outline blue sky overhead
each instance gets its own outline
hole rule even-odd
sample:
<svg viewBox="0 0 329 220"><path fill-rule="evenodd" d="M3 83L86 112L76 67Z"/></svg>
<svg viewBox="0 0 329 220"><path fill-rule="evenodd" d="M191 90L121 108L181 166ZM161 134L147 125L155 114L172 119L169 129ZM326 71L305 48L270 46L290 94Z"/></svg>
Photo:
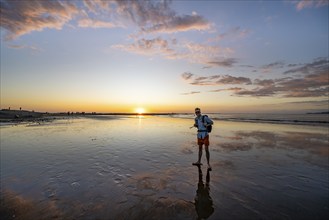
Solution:
<svg viewBox="0 0 329 220"><path fill-rule="evenodd" d="M1 108L21 108L52 112L66 111L130 112L137 108L143 108L150 112L190 112L198 105L209 112L308 112L328 110L328 67L328 0L276 1L101 1L84 0L79 1L39 0L22 1L14 0L1 0Z"/></svg>

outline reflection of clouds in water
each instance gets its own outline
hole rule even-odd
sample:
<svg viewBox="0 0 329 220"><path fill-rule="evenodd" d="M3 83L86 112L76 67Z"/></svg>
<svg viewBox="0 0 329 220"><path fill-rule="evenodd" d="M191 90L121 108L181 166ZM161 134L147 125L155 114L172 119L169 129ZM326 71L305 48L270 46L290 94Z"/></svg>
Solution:
<svg viewBox="0 0 329 220"><path fill-rule="evenodd" d="M196 215L194 209L194 204L186 198L184 200L183 192L187 189L193 186L189 178L182 179L181 177L180 170L176 167L172 167L164 170L159 170L152 172L137 173L130 178L127 184L126 190L125 192L126 196L130 198L128 202L117 207L121 210L119 218L128 219L176 219L178 215L184 219L196 219Z"/></svg>
<svg viewBox="0 0 329 220"><path fill-rule="evenodd" d="M293 149L306 150L312 153L322 156L328 156L328 135L322 134L299 132L273 133L272 132L254 131L248 132L240 131L236 131L233 136L227 138L235 141L219 143L217 145L213 150L219 152L224 150L229 152L234 151L248 151L254 147L259 148L270 148Z"/></svg>
<svg viewBox="0 0 329 220"><path fill-rule="evenodd" d="M139 195L150 194L150 192L156 193L157 192L165 191L166 193L171 192L176 193L186 189L192 185L189 178L182 179L180 172L181 172L179 168L173 166L167 169L161 170L155 170L152 172L147 172L137 173L131 177L128 181L128 185L133 186L129 191L125 192L129 194Z"/></svg>
<svg viewBox="0 0 329 220"><path fill-rule="evenodd" d="M240 131L238 131L235 133L237 137L241 138L244 142L247 141L253 142L256 148L257 147L264 147L275 148L277 144L277 140L280 140L281 138L279 135L271 132L258 131L246 132Z"/></svg>
<svg viewBox="0 0 329 220"><path fill-rule="evenodd" d="M150 173L140 173L136 175L133 175L131 179L129 181L129 185L136 187L136 188L127 193L131 193L135 195L138 194L149 194L150 192L154 192L154 193L167 188L168 186L169 188L168 183L171 179L172 178L170 174L159 176L154 175L156 174Z"/></svg>
<svg viewBox="0 0 329 220"><path fill-rule="evenodd" d="M252 144L250 143L244 143L238 142L240 143L224 143L216 145L218 146L224 150L225 151L229 151L227 152L234 151L247 151L251 149L252 148ZM218 149L214 149L214 151L218 151Z"/></svg>
<svg viewBox="0 0 329 220"><path fill-rule="evenodd" d="M193 150L190 148L186 148L188 147L184 148L180 151L184 154L193 154Z"/></svg>
<svg viewBox="0 0 329 220"><path fill-rule="evenodd" d="M76 219L76 215L81 219L174 219L178 216L183 217L183 219L196 219L194 204L190 201L169 197L143 197L140 202L130 204L126 207L124 203L116 206L116 211L112 210L108 212L103 212L110 209L109 200L91 201L90 203L86 204L78 200L67 200L63 201L59 200L52 200L36 201L15 194L9 191L5 191L1 196L1 215L2 219L19 219L23 220L38 219ZM64 213L62 209L64 206L69 207L69 211Z"/></svg>
<svg viewBox="0 0 329 220"><path fill-rule="evenodd" d="M1 215L2 219L20 219L24 220L33 219L60 219L64 217L62 213L57 206L56 201L53 200L45 202L36 202L16 194L8 190L2 191L1 196Z"/></svg>
<svg viewBox="0 0 329 220"><path fill-rule="evenodd" d="M238 131L240 132L236 132L236 135L245 138L252 138L258 141L255 144L256 147L269 147L274 148L272 147L287 149L293 149L306 150L312 153L322 156L328 156L328 135L323 134L300 132L287 132L283 134L276 134L269 132L254 131L252 132L244 132Z"/></svg>
<svg viewBox="0 0 329 220"><path fill-rule="evenodd" d="M235 169L235 166L233 162L229 160L222 160L224 161L219 161L214 163L214 166L217 167L225 169Z"/></svg>
<svg viewBox="0 0 329 220"><path fill-rule="evenodd" d="M229 153L241 151L248 151L254 149L275 149L280 150L286 154L289 157L302 160L307 162L321 166L324 164L323 160L327 160L329 153L329 145L328 134L313 133L301 132L287 132L281 133L277 132L255 131L245 132L247 131L236 131L230 137L226 138L225 142L218 143L214 146L212 150L216 152L224 152ZM299 151L299 153L292 153L295 151Z"/></svg>
<svg viewBox="0 0 329 220"><path fill-rule="evenodd" d="M160 197L158 198L145 198L141 203L137 203L121 212L121 213L114 218L113 217L110 219L177 219L177 216L179 216L179 219L196 219L196 216L193 203L189 201L184 200L170 197Z"/></svg>
<svg viewBox="0 0 329 220"><path fill-rule="evenodd" d="M193 151L196 146L196 140L194 141L184 142L180 147L180 152L187 155L192 154L193 154L194 151Z"/></svg>

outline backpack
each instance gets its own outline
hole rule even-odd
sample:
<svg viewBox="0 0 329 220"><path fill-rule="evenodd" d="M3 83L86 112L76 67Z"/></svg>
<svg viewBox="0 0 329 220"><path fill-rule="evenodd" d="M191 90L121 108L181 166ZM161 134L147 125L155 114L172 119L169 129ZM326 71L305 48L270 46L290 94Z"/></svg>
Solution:
<svg viewBox="0 0 329 220"><path fill-rule="evenodd" d="M212 125L211 124L206 127L208 133L211 133L212 129ZM206 115L202 115L202 123L205 123L205 117L209 117Z"/></svg>

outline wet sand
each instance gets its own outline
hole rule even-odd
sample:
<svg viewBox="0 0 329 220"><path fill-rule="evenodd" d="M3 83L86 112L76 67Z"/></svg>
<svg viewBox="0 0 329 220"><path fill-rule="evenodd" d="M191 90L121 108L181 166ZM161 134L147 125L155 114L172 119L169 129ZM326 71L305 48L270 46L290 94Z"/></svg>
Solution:
<svg viewBox="0 0 329 220"><path fill-rule="evenodd" d="M109 116L98 116L59 120L35 124L11 125L1 126L1 215L6 219L196 219L201 216L214 219L326 219L328 215L328 128L315 126L283 125L262 123L234 122L215 120L215 125L210 137L210 157L213 170L208 173L205 164L199 168L191 164L196 161L198 153L195 130L189 128L193 123L193 119L174 118L166 116L127 117ZM205 152L201 161L206 164Z"/></svg>

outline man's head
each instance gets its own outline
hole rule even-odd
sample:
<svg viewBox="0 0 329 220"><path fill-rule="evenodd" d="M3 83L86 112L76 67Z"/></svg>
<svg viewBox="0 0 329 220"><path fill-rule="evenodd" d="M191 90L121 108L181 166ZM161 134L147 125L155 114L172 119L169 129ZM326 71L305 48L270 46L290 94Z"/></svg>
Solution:
<svg viewBox="0 0 329 220"><path fill-rule="evenodd" d="M198 108L195 108L195 114L197 115L201 114L201 112L200 108L196 107Z"/></svg>

